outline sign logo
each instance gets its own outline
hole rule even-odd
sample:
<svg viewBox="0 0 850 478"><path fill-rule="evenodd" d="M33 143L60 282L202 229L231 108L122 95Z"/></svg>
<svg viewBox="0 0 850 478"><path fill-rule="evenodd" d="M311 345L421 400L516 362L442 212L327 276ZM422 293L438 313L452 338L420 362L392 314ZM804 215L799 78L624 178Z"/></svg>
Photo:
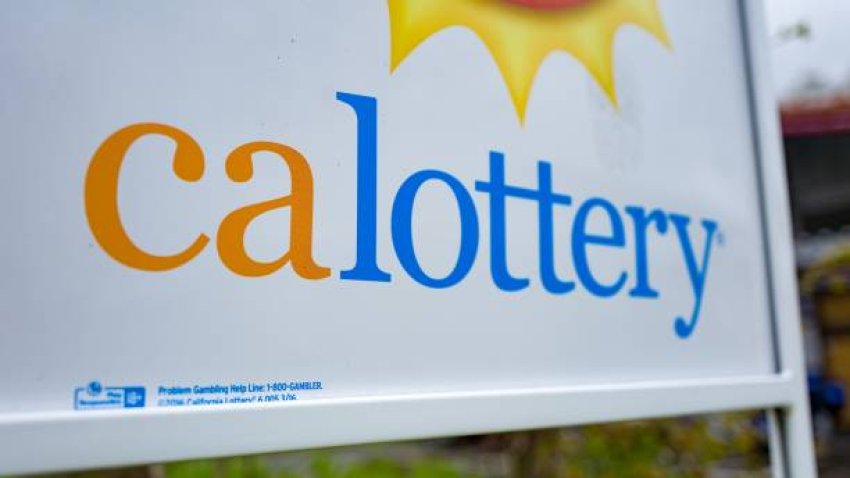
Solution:
<svg viewBox="0 0 850 478"><path fill-rule="evenodd" d="M104 387L101 382L93 381L84 387L79 387L74 390L74 409L79 410L108 409L123 408L142 408L145 404L145 388L140 386L118 387Z"/></svg>
<svg viewBox="0 0 850 478"><path fill-rule="evenodd" d="M517 294L534 287L556 296L588 295L602 301L620 297L636 300L659 300L685 279L689 285L691 306L672 318L676 336L690 338L699 322L718 221L648 204L618 203L596 194L578 196L555 188L553 164L537 160L537 184L521 184L508 176L507 157L499 148L490 149L481 179L465 181L450 172L431 168L415 171L399 184L379 182L379 98L339 91L335 99L355 115L356 146L351 155L357 165L351 181L357 186L351 201L356 214L356 230L347 240L356 244L349 268L328 267L314 253L314 230L314 176L311 162L297 147L273 141L255 141L235 146L225 157L209 161L201 145L190 134L174 126L160 123L135 123L120 129L105 139L91 157L85 181L85 209L91 232L102 249L115 260L138 271L163 272L185 266L213 244L222 265L238 276L263 278L289 265L293 273L304 280L325 280L334 276L343 281L390 283L400 274L428 289L453 288L466 279L477 262L487 261L494 290ZM511 92L521 120L535 71L549 51L567 50L582 61L616 105L610 52L616 30L625 23L637 23L667 41L653 0L390 0L394 68L429 35L452 25L467 25L482 37L494 55ZM175 145L171 157L148 159L171 165L174 180L191 183L203 180L208 163L235 184L253 181L255 154L273 158L288 171L292 183L275 197L238 208L222 215L217 230L194 231L180 251L148 250L137 244L126 227L119 207L118 190L124 162L135 142L149 136L165 137ZM445 212L459 218L461 240L447 253L456 260L448 274L431 273L415 250L414 215L432 203L416 203L422 187L437 184L457 206ZM246 247L246 232L254 221L277 209L290 212L289 228L280 238L288 246L276 260L257 260ZM538 231L525 231L534 238L510 247L508 203L521 202L536 204ZM536 248L537 273L510 269L511 258L521 246ZM679 279L669 279L669 263L648 245L671 249L678 258ZM569 218L568 238L556 240L556 216ZM395 271L378 249L391 244L397 260ZM380 189L394 190L390 207L379 207ZM620 252L622 260L612 270L600 257L616 257ZM555 250L568 252L573 274L565 262ZM389 234L389 240L379 240L378 234ZM478 253L482 244L490 250ZM663 266L668 274L658 275ZM389 209L389 216L377 215Z"/></svg>
<svg viewBox="0 0 850 478"><path fill-rule="evenodd" d="M436 33L453 26L467 27L479 37L492 55L506 83L520 122L524 121L527 103L536 73L547 56L554 51L563 51L575 57L589 72L615 107L618 103L614 77L613 54L614 39L620 27L629 24L639 26L669 48L669 40L655 0L389 0L392 42L391 49L391 67L393 71L422 43Z"/></svg>

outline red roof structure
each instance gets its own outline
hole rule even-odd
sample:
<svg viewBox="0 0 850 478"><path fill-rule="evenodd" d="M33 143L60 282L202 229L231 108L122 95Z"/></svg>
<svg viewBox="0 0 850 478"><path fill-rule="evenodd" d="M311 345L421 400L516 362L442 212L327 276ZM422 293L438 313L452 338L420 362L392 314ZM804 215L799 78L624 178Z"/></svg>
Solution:
<svg viewBox="0 0 850 478"><path fill-rule="evenodd" d="M798 100L783 105L781 109L781 118L784 137L793 137L835 134L845 134L850 133L850 96L845 95L826 98Z"/></svg>

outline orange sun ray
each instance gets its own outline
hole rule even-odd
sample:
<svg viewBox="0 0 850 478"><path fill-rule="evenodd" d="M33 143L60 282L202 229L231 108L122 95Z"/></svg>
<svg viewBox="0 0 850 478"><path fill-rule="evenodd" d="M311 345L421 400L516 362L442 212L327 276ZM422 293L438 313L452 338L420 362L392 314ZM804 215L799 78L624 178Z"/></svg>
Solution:
<svg viewBox="0 0 850 478"><path fill-rule="evenodd" d="M644 30L668 47L670 43L655 0L388 0L391 26L391 71L395 71L404 60L425 40L444 29L457 26L467 28L479 37L493 57L506 84L520 122L524 121L528 101L535 76L545 58L554 51L563 51L577 59L588 71L614 106L619 106L614 78L613 49L616 33L623 25L632 24Z"/></svg>

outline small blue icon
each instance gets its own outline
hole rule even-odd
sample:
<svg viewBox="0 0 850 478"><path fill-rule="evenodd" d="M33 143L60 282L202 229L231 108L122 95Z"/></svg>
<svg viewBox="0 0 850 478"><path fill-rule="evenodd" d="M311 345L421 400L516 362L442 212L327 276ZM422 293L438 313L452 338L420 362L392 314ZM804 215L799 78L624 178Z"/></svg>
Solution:
<svg viewBox="0 0 850 478"><path fill-rule="evenodd" d="M101 392L102 394L103 388L101 383L96 381L91 381L88 386L88 390L89 394L94 395L100 395Z"/></svg>
<svg viewBox="0 0 850 478"><path fill-rule="evenodd" d="M124 387L124 408L137 408L144 407L145 401L145 389L142 387Z"/></svg>
<svg viewBox="0 0 850 478"><path fill-rule="evenodd" d="M76 388L74 392L74 408L78 410L106 409L127 408L143 408L145 404L146 393L144 387L137 386L119 387L105 387L98 381L92 381L87 386Z"/></svg>

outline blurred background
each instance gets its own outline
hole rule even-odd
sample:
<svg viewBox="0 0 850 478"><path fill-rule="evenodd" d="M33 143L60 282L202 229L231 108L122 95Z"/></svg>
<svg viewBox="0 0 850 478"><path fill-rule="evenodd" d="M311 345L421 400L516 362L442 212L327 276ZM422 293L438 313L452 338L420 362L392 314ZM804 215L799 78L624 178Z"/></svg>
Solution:
<svg viewBox="0 0 850 478"><path fill-rule="evenodd" d="M792 211L811 403L820 473L825 477L850 477L850 409L844 396L850 387L850 0L767 0L777 106L781 114ZM765 415L755 412L635 422L569 429L560 429L286 453L68 474L77 477L223 478L345 478L566 477L770 477L769 451L765 434Z"/></svg>
<svg viewBox="0 0 850 478"><path fill-rule="evenodd" d="M782 122L796 250L796 254L811 403L818 455L825 476L850 476L850 407L846 406L845 393L850 385L850 51L850 3L839 0L769 0L769 25L774 33L772 49L774 78Z"/></svg>

